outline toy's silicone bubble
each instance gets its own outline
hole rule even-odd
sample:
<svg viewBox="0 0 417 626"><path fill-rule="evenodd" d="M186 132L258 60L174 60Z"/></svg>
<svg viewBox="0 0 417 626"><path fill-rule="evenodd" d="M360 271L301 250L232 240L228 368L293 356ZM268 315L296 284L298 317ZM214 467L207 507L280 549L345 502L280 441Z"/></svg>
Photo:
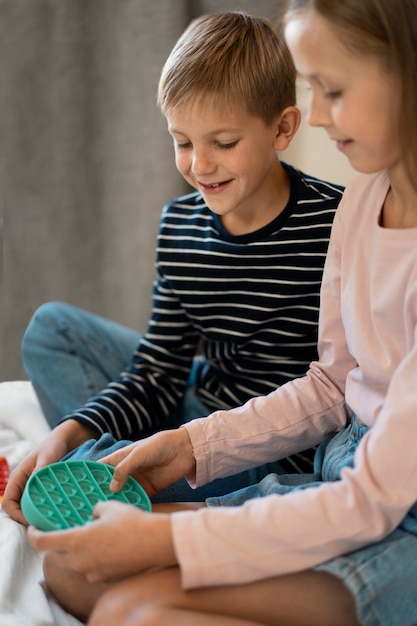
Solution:
<svg viewBox="0 0 417 626"><path fill-rule="evenodd" d="M85 480L84 480L79 483L79 485L80 489L86 494L93 492L94 492L94 486L89 482Z"/></svg>
<svg viewBox="0 0 417 626"><path fill-rule="evenodd" d="M76 488L69 484L64 484L63 483L62 488L65 494L69 497L75 496L78 492Z"/></svg>
<svg viewBox="0 0 417 626"><path fill-rule="evenodd" d="M50 480L47 476L45 476L42 482L42 486L48 491L52 491L55 488L54 481Z"/></svg>
<svg viewBox="0 0 417 626"><path fill-rule="evenodd" d="M77 510L82 510L85 508L85 504L83 499L77 496L74 497L70 499L73 507Z"/></svg>
<svg viewBox="0 0 417 626"><path fill-rule="evenodd" d="M73 473L73 477L78 481L80 481L86 478L87 476L86 472L80 467L74 467L72 473Z"/></svg>
<svg viewBox="0 0 417 626"><path fill-rule="evenodd" d="M131 476L121 491L117 493L110 492L109 486L114 470L112 466L92 461L73 461L69 460L53 464L40 469L29 478L24 491L21 502L22 510L28 522L43 531L64 529L87 523L92 520L94 506L98 501L117 500L134 505L146 511L151 511L151 503L144 489Z"/></svg>

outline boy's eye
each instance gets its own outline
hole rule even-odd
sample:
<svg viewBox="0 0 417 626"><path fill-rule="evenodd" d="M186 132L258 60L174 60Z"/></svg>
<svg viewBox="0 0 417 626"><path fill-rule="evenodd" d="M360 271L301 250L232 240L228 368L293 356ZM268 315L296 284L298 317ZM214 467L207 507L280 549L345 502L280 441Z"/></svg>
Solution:
<svg viewBox="0 0 417 626"><path fill-rule="evenodd" d="M192 147L192 146L191 142L182 142L184 143L175 142L176 148L179 149L188 149Z"/></svg>
<svg viewBox="0 0 417 626"><path fill-rule="evenodd" d="M238 140L235 141L226 143L216 142L215 142L217 147L223 150L229 150L233 148L238 144ZM180 150L184 150L192 148L192 143L187 141L188 142L175 142L175 144L176 148Z"/></svg>

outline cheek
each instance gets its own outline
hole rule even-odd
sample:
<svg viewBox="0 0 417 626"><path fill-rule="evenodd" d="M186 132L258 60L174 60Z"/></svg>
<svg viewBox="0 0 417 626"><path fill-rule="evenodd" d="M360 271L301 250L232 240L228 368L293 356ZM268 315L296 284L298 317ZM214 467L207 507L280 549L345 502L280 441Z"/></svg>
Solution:
<svg viewBox="0 0 417 626"><path fill-rule="evenodd" d="M258 147L254 146L249 158L248 157L241 160L239 165L237 168L242 176L245 176L252 180L264 177L269 172L276 162L277 158L277 153L275 149L267 144L265 144Z"/></svg>
<svg viewBox="0 0 417 626"><path fill-rule="evenodd" d="M222 164L224 168L241 176L252 176L256 173L263 170L267 163L269 164L271 157L277 153L264 141L258 141L244 147L238 152L234 152L234 154L229 154L223 155Z"/></svg>
<svg viewBox="0 0 417 626"><path fill-rule="evenodd" d="M183 174L188 172L189 168L189 159L184 153L176 152L175 155L175 163L177 168L179 172Z"/></svg>
<svg viewBox="0 0 417 626"><path fill-rule="evenodd" d="M345 97L338 102L332 104L332 118L334 123L349 136L361 137L364 133L367 134L370 121L375 118L375 111L372 104L366 101L366 98L361 96L361 99L350 97L352 98Z"/></svg>

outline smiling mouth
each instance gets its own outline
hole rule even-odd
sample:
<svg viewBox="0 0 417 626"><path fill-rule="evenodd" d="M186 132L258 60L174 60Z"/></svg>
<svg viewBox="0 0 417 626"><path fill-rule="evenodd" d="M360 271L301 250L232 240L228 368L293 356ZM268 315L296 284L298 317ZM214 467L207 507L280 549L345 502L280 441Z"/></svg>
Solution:
<svg viewBox="0 0 417 626"><path fill-rule="evenodd" d="M352 143L352 140L348 139L346 140L337 140L335 141L337 149L341 150Z"/></svg>
<svg viewBox="0 0 417 626"><path fill-rule="evenodd" d="M210 191L211 190L217 190L222 188L227 185L231 182L231 180L227 180L225 181L213 183L208 184L200 182L199 184L201 189Z"/></svg>

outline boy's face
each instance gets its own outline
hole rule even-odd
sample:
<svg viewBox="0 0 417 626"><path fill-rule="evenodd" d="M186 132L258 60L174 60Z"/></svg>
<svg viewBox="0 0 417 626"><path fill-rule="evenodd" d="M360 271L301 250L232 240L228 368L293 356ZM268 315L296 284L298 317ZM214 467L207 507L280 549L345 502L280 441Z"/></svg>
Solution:
<svg viewBox="0 0 417 626"><path fill-rule="evenodd" d="M276 137L279 127L278 122L268 127L262 119L250 116L238 106L234 111L206 101L197 101L178 108L166 115L170 134L173 138L177 168L189 184L201 192L207 204L212 211L221 217L224 227L234 234L241 234L255 230L258 226L258 216L276 204L278 169L279 165L276 153Z"/></svg>

